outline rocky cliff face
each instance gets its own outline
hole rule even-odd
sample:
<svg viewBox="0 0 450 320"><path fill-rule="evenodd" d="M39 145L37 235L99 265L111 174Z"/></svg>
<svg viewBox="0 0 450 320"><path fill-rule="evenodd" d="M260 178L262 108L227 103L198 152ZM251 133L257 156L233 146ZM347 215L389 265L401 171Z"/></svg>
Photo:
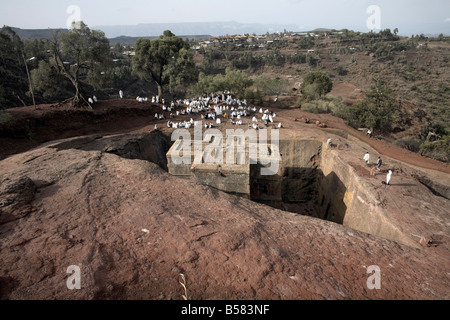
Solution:
<svg viewBox="0 0 450 320"><path fill-rule="evenodd" d="M188 299L449 299L448 250L446 244L430 247L411 247L355 230L344 225L278 210L189 181L170 176L163 169L166 143L162 136L143 135L80 138L49 144L37 149L10 157L0 162L0 211L0 299L182 299L181 274L185 275ZM381 271L381 289L368 289L368 266L377 265ZM81 290L68 290L69 266L79 266L81 274ZM448 226L448 218L435 218L432 223Z"/></svg>

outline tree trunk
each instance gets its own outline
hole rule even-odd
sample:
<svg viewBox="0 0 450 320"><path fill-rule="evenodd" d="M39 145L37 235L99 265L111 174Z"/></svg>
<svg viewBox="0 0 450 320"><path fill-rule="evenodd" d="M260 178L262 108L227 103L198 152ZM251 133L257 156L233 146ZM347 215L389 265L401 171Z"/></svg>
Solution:
<svg viewBox="0 0 450 320"><path fill-rule="evenodd" d="M160 102L163 96L163 89L161 84L157 83L158 91L158 95L160 100Z"/></svg>
<svg viewBox="0 0 450 320"><path fill-rule="evenodd" d="M79 66L75 72L75 75L72 75L65 69L63 60L62 59L57 48L59 42L55 42L54 45L56 49L54 49L53 56L58 68L59 73L66 77L66 78L70 80L76 91L75 95L72 99L72 108L80 108L84 105L92 109L92 107L85 98L80 85L78 77Z"/></svg>
<svg viewBox="0 0 450 320"><path fill-rule="evenodd" d="M72 107L76 108L80 107L80 106L82 99L81 94L79 88L79 86L75 83L72 84L75 86L76 92L72 100Z"/></svg>
<svg viewBox="0 0 450 320"><path fill-rule="evenodd" d="M74 86L76 90L75 96L73 97L72 102L72 107L75 108L80 108L84 106L89 106L90 109L92 109L92 107L85 98L79 83L75 80L71 82Z"/></svg>
<svg viewBox="0 0 450 320"><path fill-rule="evenodd" d="M23 50L21 51L23 60L25 66L28 79L29 87L31 94L34 107L36 110L36 105L35 100L33 88L30 74Z"/></svg>

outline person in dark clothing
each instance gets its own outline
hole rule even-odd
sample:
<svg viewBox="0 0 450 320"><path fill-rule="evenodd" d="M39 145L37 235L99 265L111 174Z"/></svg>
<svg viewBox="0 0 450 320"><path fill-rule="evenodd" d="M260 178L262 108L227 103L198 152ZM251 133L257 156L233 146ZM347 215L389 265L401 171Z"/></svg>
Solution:
<svg viewBox="0 0 450 320"><path fill-rule="evenodd" d="M382 164L382 160L380 156L379 155L377 162L377 171L381 171L380 170Z"/></svg>

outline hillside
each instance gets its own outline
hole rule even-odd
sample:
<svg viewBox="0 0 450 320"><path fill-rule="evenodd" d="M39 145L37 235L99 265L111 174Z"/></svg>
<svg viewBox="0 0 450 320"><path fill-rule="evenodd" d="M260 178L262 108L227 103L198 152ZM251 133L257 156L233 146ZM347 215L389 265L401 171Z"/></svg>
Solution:
<svg viewBox="0 0 450 320"><path fill-rule="evenodd" d="M430 133L444 136L450 132L450 109L448 103L450 99L450 44L448 37L434 38L427 38L422 35L412 38L398 37L390 31L378 34L362 34L347 30L338 32L288 33L277 35L250 37L237 37L230 39L219 39L199 49L195 57L197 64L201 70L207 74L223 73L227 67L243 70L253 78L263 75L269 78L280 78L289 80L290 86L285 92L286 106L300 106L296 100L300 95L299 89L305 75L313 71L320 71L329 74L333 83L333 91L328 95L342 98L349 104L358 103L377 81L385 82L401 106L403 121L394 127L392 132L376 134L391 142L396 142L414 151L419 151L420 144L429 138Z"/></svg>
<svg viewBox="0 0 450 320"><path fill-rule="evenodd" d="M450 93L450 41L432 41L426 38L399 38L391 41L381 38L367 38L363 35L347 36L322 33L312 37L306 35L288 34L281 36L246 38L237 42L215 42L199 52L198 63L201 68L203 62L214 70L221 70L233 66L247 71L252 75L264 74L283 77L290 79L292 86L297 88L303 77L310 71L324 71L330 74L334 84L347 83L356 86L362 90L370 89L373 77L386 81L399 98L412 102L418 106L428 109L431 116L445 110ZM255 44L264 47L255 49ZM450 114L444 112L445 117ZM308 54L308 50L314 51Z"/></svg>

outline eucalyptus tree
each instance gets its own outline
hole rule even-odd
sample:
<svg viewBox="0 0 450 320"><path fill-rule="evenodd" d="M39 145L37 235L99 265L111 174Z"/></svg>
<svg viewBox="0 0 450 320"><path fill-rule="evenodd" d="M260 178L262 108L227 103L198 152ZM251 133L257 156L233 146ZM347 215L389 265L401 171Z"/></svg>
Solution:
<svg viewBox="0 0 450 320"><path fill-rule="evenodd" d="M50 59L48 63L44 61L40 61L39 68L34 70L33 77L37 87L42 91L57 91L59 83L58 77L62 77L69 80L74 89L75 93L71 100L73 107L78 108L84 106L90 106L83 88L83 84L88 84L96 88L101 88L109 82L110 78L108 75L112 65L112 59L110 53L110 45L108 40L103 32L98 30L91 30L87 25L82 22L78 22L66 33L55 32L52 39L49 44Z"/></svg>
<svg viewBox="0 0 450 320"><path fill-rule="evenodd" d="M183 39L173 34L170 30L166 30L158 39L152 40L144 38L139 39L136 43L135 50L135 55L132 62L133 70L140 78L148 82L156 82L158 90L158 96L162 97L166 86L174 87L174 85L197 80L197 72L193 59L193 55L188 42L183 41Z"/></svg>

